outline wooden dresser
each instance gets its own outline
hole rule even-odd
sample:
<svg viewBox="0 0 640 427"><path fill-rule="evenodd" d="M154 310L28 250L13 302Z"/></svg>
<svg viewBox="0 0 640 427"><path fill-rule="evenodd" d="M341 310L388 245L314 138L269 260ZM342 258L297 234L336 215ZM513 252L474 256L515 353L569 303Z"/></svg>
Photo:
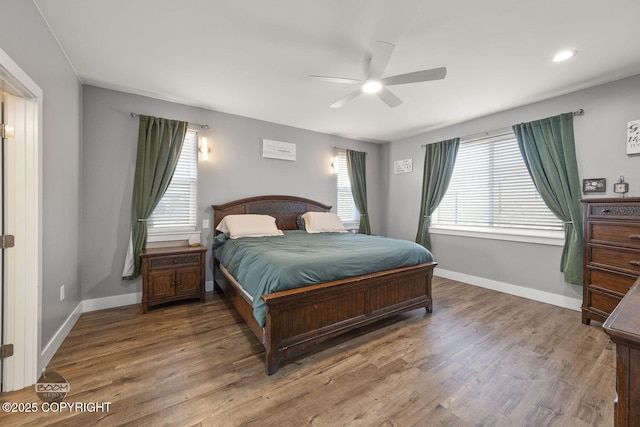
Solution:
<svg viewBox="0 0 640 427"><path fill-rule="evenodd" d="M640 278L611 314L602 327L616 345L616 385L617 397L614 403L614 427L640 427Z"/></svg>
<svg viewBox="0 0 640 427"><path fill-rule="evenodd" d="M205 254L207 249L202 246L192 247L183 246L150 248L141 251L143 286L142 301L142 310L145 314L149 306L183 299L200 298L204 303L205 295Z"/></svg>
<svg viewBox="0 0 640 427"><path fill-rule="evenodd" d="M584 271L582 317L582 323L589 324L593 320L604 322L640 275L640 198L608 198L604 199L582 199L584 210Z"/></svg>

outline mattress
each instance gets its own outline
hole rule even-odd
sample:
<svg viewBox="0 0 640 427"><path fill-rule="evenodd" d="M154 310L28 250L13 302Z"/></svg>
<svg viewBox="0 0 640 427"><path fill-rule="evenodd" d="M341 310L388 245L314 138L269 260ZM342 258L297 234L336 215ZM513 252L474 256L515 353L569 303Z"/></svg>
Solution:
<svg viewBox="0 0 640 427"><path fill-rule="evenodd" d="M377 236L346 233L310 233L300 230L287 231L281 236L259 237L245 237L237 239L230 239L224 235L219 235L214 242L214 255L252 298L254 315L260 326L264 326L266 314L266 307L261 295L398 268L434 261L432 255L427 249L413 242Z"/></svg>

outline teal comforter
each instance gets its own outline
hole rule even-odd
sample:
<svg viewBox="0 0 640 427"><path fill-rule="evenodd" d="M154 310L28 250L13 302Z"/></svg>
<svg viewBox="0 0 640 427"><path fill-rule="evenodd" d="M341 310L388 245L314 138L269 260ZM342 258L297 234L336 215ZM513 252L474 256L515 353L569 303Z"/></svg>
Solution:
<svg viewBox="0 0 640 427"><path fill-rule="evenodd" d="M222 234L215 239L213 246L214 255L253 298L254 316L261 326L265 325L266 307L261 295L375 272L433 261L432 254L423 247L413 242L368 235L344 233L325 233L311 234L301 230L286 231L283 236L260 237L246 237L233 240Z"/></svg>

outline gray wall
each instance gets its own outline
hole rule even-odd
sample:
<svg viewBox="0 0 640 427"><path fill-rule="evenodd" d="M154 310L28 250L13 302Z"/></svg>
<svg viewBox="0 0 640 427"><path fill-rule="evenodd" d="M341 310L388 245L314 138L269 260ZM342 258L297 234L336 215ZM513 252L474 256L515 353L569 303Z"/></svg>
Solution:
<svg viewBox="0 0 640 427"><path fill-rule="evenodd" d="M46 345L81 300L78 281L80 240L79 236L81 169L80 161L81 151L80 133L81 125L81 84L32 1L21 0L3 0L0 12L0 46L43 91L43 214L42 331L42 345ZM59 302L59 287L65 285L66 299Z"/></svg>
<svg viewBox="0 0 640 427"><path fill-rule="evenodd" d="M130 112L183 120L210 125L210 130L199 130L199 135L207 137L211 151L209 161L199 161L198 204L198 227L202 227L202 219L212 219L211 205L256 195L279 194L302 196L336 206L336 178L330 167L334 155L333 146L367 152L367 176L371 222L374 234L380 229L381 219L382 193L378 185L381 181L379 152L380 145L323 134L271 123L91 86L83 86L83 185L81 274L82 299L90 299L124 294L141 291L140 281L121 281L121 276L130 230L130 210L137 140L138 120L130 117ZM295 162L261 158L261 138L296 143L297 158ZM211 242L212 234L211 229L202 231L203 242ZM211 280L211 271L208 267L207 280Z"/></svg>
<svg viewBox="0 0 640 427"><path fill-rule="evenodd" d="M421 145L459 136L470 135L583 108L585 115L574 119L577 156L580 178L607 178L607 193L599 196L616 197L611 188L622 174L630 185L629 196L640 196L640 156L626 156L626 126L628 121L640 119L640 75L514 109L387 144L382 149L383 188L386 192L382 229L384 233L392 237L414 240L417 231L424 155ZM442 235L432 235L434 254L442 269L581 299L581 287L566 284L558 268L562 248L557 246ZM392 169L393 161L413 157L413 173L394 175Z"/></svg>

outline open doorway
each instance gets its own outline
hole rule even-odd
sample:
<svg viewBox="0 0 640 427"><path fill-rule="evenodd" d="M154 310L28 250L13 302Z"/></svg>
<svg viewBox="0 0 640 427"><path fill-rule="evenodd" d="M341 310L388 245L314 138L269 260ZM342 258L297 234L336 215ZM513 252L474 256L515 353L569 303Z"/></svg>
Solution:
<svg viewBox="0 0 640 427"><path fill-rule="evenodd" d="M41 370L41 328L42 240L41 236L42 164L41 158L42 146L41 130L42 110L42 91L4 51L0 49L0 99L2 103L2 118L5 125L0 127L2 139L2 238L0 242L2 249L1 274L3 281L1 304L1 340L6 357L1 359L2 392L16 390L35 383Z"/></svg>

